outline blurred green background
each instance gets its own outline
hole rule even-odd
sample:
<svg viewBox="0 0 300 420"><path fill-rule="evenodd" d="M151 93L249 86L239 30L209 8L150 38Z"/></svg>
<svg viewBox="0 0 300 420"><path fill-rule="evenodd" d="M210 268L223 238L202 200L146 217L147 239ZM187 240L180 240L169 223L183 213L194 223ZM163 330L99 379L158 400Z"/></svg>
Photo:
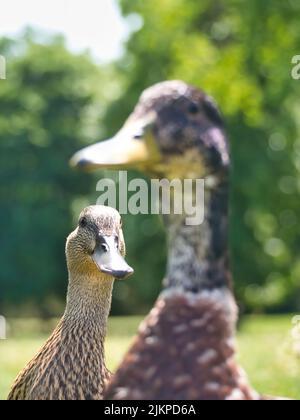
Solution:
<svg viewBox="0 0 300 420"><path fill-rule="evenodd" d="M203 88L217 100L225 116L232 150L231 223L230 243L236 293L242 310L249 312L296 312L300 310L300 104L300 81L291 79L292 57L300 52L300 0L258 0L201 0L165 0L139 1L119 0L122 14L135 27L126 44L122 57L110 64L99 66L86 54L76 54L69 52L61 36L47 36L29 28L17 39L0 38L0 53L6 57L8 79L0 82L0 305L0 313L10 316L26 315L47 317L60 315L63 307L67 283L64 252L65 239L74 226L80 210L87 204L94 204L97 199L96 184L98 179L106 174L86 175L72 171L68 166L68 160L74 152L87 144L113 134L122 124L145 87L165 79L182 79ZM128 259L137 271L133 279L115 287L113 314L141 314L149 309L158 293L165 270L165 237L161 221L155 216L125 216L125 233L128 246Z"/></svg>

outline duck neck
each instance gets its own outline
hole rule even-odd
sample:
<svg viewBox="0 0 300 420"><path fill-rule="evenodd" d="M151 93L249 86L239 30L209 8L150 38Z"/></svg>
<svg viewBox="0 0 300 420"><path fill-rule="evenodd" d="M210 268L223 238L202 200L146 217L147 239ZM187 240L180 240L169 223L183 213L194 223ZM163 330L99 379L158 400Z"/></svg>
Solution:
<svg viewBox="0 0 300 420"><path fill-rule="evenodd" d="M104 279L100 274L95 274L88 276L87 273L74 275L69 271L69 285L68 289L66 310L63 318L66 325L72 325L76 324L85 328L80 332L83 334L87 331L92 334L98 340L104 340L106 333L108 318L111 306L113 284L115 280L105 277Z"/></svg>
<svg viewBox="0 0 300 420"><path fill-rule="evenodd" d="M231 277L228 265L228 174L221 179L207 178L204 182L204 189L193 191L193 203L196 203L198 214L204 211L202 223L191 225L187 224L188 215L184 214L180 216L167 216L166 223L168 231L169 247L168 269L165 284L166 288L176 288L195 293L200 292L205 289L209 289L229 287L231 282Z"/></svg>

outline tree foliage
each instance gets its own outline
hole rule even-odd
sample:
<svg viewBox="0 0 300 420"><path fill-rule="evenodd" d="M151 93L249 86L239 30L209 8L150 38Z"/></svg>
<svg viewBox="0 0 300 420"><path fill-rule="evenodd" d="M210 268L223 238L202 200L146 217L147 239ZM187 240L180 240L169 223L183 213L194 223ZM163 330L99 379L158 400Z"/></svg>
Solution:
<svg viewBox="0 0 300 420"><path fill-rule="evenodd" d="M52 297L65 293L67 279L64 252L64 242L66 237L74 227L72 204L82 196L87 195L93 186L92 177L72 172L68 164L69 157L78 149L82 147L91 128L87 123L91 109L95 104L95 80L99 79L99 71L86 55L74 56L68 52L60 38L50 39L43 44L39 43L32 31L27 31L24 38L16 41L1 40L1 48L7 59L7 80L0 82L0 194L1 200L0 215L1 233L0 238L1 260L0 283L0 304L32 302L36 307L47 308L46 301L50 301Z"/></svg>

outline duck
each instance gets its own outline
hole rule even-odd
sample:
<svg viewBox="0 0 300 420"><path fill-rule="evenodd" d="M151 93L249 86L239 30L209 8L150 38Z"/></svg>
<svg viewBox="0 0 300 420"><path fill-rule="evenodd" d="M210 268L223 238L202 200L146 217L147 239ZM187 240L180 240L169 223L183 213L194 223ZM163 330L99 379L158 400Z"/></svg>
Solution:
<svg viewBox="0 0 300 420"><path fill-rule="evenodd" d="M17 377L8 396L8 400L102 400L105 385L112 376L105 363L104 343L111 304L114 279L125 279L133 273L133 269L125 262L125 246L120 215L115 209L98 205L88 207L82 211L76 230L67 238L66 247L66 257L69 277L66 308L63 316L57 327L46 343L33 359Z"/></svg>
<svg viewBox="0 0 300 420"><path fill-rule="evenodd" d="M228 201L230 166L230 151L222 116L214 100L203 91L180 80L160 82L143 92L133 112L118 133L111 139L89 146L75 154L71 161L72 166L83 170L135 168L152 178L179 179L204 180L204 200L200 200L205 215L202 223L187 223L187 213L163 215L168 239L168 256L167 271L161 292L153 308L141 325L130 349L105 390L104 398L108 400L257 400L264 399L251 386L246 374L237 361L236 352L236 329L238 310L234 295L228 248ZM192 191L191 199L197 203L197 191ZM176 198L171 194L172 208L176 205Z"/></svg>

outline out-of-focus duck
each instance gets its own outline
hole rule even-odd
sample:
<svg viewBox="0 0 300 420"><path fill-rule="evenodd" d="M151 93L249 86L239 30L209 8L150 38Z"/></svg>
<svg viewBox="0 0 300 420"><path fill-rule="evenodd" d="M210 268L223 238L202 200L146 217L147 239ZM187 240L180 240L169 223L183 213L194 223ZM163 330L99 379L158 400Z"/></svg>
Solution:
<svg viewBox="0 0 300 420"><path fill-rule="evenodd" d="M69 284L66 310L62 319L50 338L37 355L18 376L7 399L14 400L79 400L102 399L104 387L111 375L105 365L104 352L104 343L108 315L109 315L114 278L123 279L130 275L133 271L124 260L125 249L120 216L116 210L108 207L92 206L82 212L77 229L68 237L66 248L66 252L69 275Z"/></svg>
<svg viewBox="0 0 300 420"><path fill-rule="evenodd" d="M153 86L143 93L137 106L119 133L112 139L87 148L76 154L72 161L73 165L87 170L108 167L116 168L135 167L151 176L173 179L205 179L205 216L202 224L187 224L187 214L172 214L164 217L169 239L168 267L163 289L153 309L141 326L135 341L109 385L105 393L106 399L170 399L257 400L261 397L251 388L243 371L236 361L235 336L237 308L231 287L231 275L228 263L228 188L230 163L228 145L221 116L214 101L203 92L181 81L168 81ZM197 202L195 190L190 199Z"/></svg>

